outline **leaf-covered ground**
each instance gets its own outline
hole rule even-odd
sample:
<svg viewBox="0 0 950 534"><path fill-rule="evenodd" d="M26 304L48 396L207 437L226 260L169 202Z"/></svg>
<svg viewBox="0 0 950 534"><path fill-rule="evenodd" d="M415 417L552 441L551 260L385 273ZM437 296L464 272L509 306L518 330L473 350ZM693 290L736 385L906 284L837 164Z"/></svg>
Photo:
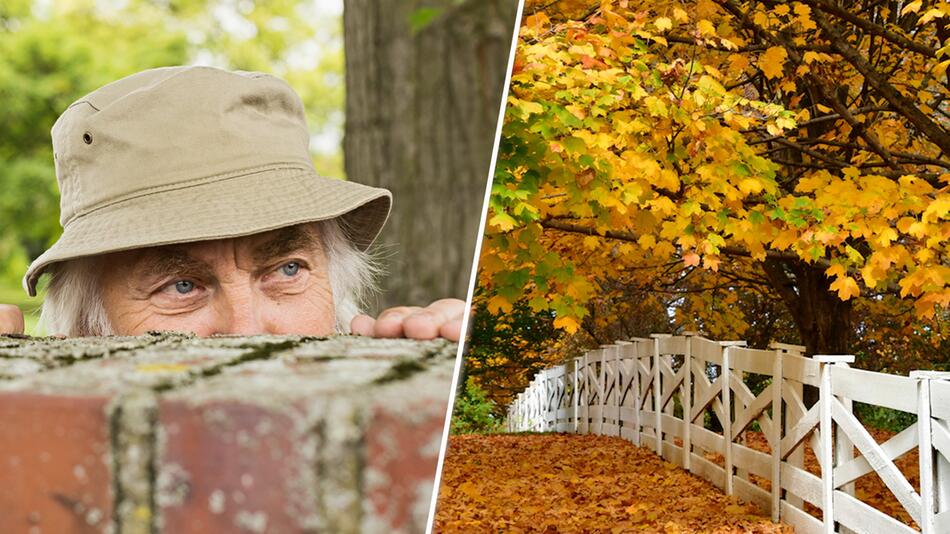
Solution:
<svg viewBox="0 0 950 534"><path fill-rule="evenodd" d="M643 532L681 533L694 532L725 533L792 533L791 527L773 523L755 507L726 496L709 483L620 438L588 435L541 434L483 435L452 436L446 454L434 531L443 533L470 532L500 533L541 532L585 532L596 533Z"/></svg>

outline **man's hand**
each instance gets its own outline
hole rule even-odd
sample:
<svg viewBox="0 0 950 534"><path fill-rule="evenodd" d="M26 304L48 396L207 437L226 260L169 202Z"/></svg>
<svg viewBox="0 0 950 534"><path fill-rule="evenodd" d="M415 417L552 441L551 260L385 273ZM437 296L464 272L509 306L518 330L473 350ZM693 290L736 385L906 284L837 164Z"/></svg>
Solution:
<svg viewBox="0 0 950 534"><path fill-rule="evenodd" d="M14 305L0 304L0 334L23 334L25 329L24 324L24 316L20 309Z"/></svg>
<svg viewBox="0 0 950 534"><path fill-rule="evenodd" d="M375 337L425 339L440 337L457 342L461 335L461 326L465 303L458 299L440 299L424 308L418 307L395 307L384 310L376 320L366 315L358 315L351 321L351 332L355 334Z"/></svg>

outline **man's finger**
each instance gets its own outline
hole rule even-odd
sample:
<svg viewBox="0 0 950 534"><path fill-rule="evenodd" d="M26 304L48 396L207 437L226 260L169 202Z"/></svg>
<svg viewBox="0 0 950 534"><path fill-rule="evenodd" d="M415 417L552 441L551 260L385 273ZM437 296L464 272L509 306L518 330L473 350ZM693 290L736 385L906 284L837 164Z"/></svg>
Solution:
<svg viewBox="0 0 950 534"><path fill-rule="evenodd" d="M465 306L465 302L459 299L451 298L436 300L425 309L436 310L446 317L449 320L457 318L461 318L464 313Z"/></svg>
<svg viewBox="0 0 950 534"><path fill-rule="evenodd" d="M378 317L374 326L374 331L373 335L376 337L395 338L404 337L404 327L403 323L406 317L421 309L419 308L402 306L388 309L383 311Z"/></svg>
<svg viewBox="0 0 950 534"><path fill-rule="evenodd" d="M404 333L407 338L416 339L433 339L439 335L440 327L449 320L446 316L437 309L433 309L431 306L420 310L406 317L403 323Z"/></svg>
<svg viewBox="0 0 950 534"><path fill-rule="evenodd" d="M23 334L25 329L23 313L17 306L5 304L0 304L0 334Z"/></svg>
<svg viewBox="0 0 950 534"><path fill-rule="evenodd" d="M458 342L461 336L462 318L459 318L450 320L450 321L443 323L439 330L439 335L444 338L454 342Z"/></svg>
<svg viewBox="0 0 950 534"><path fill-rule="evenodd" d="M373 336L374 332L375 319L365 314L361 314L354 317L351 322L350 329L351 333L356 335Z"/></svg>

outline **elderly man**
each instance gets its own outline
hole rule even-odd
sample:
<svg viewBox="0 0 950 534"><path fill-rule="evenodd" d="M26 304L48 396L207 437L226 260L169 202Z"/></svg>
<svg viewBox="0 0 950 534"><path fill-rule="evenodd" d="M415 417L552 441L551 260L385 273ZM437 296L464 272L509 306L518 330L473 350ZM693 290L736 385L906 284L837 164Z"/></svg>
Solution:
<svg viewBox="0 0 950 534"><path fill-rule="evenodd" d="M34 297L39 276L50 275L39 323L48 333L74 336L139 334L156 330L193 332L202 336L218 334L284 334L323 335L348 332L382 337L459 338L464 303L456 299L438 300L426 308L402 307L386 310L376 319L359 313L380 269L367 250L388 217L392 197L387 190L316 176L308 152L309 136L301 100L284 81L265 74L204 67L169 67L144 71L109 84L76 101L58 118L52 130L55 165L61 196L62 237L28 267L23 287ZM0 306L0 333L23 333L23 316L16 306Z"/></svg>

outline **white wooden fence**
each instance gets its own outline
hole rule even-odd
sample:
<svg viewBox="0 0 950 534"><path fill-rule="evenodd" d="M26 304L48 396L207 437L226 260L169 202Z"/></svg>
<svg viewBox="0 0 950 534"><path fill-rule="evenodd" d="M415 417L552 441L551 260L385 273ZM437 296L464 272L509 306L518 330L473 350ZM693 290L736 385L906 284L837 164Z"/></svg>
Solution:
<svg viewBox="0 0 950 534"><path fill-rule="evenodd" d="M638 338L600 347L568 363L540 371L525 391L518 395L508 412L508 431L555 431L619 436L655 451L668 460L709 481L727 493L758 504L777 521L789 523L800 533L862 532L887 534L916 532L914 528L866 504L855 496L854 480L874 471L925 534L950 533L950 373L915 372L908 377L851 369L852 355L804 356L800 345L774 344L771 350L748 349L742 341L719 342L693 335L675 336L656 334L649 339ZM918 415L915 424L879 445L851 412L853 400ZM893 462L914 449L919 449L920 490L919 494ZM768 454L744 445L744 433L756 422L768 441ZM822 466L820 477L804 469L804 449L807 442ZM807 409L802 397L808 388L817 389L818 402ZM748 384L754 376L768 385L756 396ZM805 511L806 501L822 510L821 521ZM770 492L752 482L751 474L770 481ZM721 454L723 466L707 459L704 453ZM719 425L706 424L714 418Z"/></svg>

